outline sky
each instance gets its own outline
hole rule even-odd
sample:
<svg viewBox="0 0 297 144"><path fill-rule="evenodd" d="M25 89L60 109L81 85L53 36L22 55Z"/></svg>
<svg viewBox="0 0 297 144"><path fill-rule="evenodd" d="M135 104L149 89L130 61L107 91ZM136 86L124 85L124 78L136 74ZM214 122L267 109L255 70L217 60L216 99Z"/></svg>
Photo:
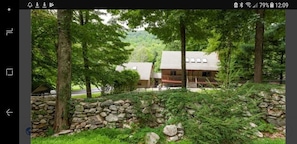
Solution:
<svg viewBox="0 0 297 144"><path fill-rule="evenodd" d="M107 24L107 23L112 17L112 15L106 12L108 11L105 9L100 9L99 11L106 13L106 15L100 15L100 17L104 20L103 23ZM128 24L123 24L119 23L121 25L128 29L130 28L126 25ZM135 29L136 30L144 30L144 27L139 28Z"/></svg>

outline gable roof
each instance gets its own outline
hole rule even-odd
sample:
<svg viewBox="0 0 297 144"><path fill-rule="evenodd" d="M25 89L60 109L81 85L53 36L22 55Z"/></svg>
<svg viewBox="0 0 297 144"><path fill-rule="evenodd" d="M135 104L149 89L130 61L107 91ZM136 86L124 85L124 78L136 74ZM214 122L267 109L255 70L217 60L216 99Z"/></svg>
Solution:
<svg viewBox="0 0 297 144"><path fill-rule="evenodd" d="M154 73L154 78L157 79L161 79L161 73L160 72L158 73Z"/></svg>
<svg viewBox="0 0 297 144"><path fill-rule="evenodd" d="M124 63L123 66L117 66L116 69L117 71L121 71L125 69L129 69L131 70L135 69L139 74L140 76L140 80L149 80L152 76L152 68L153 64L149 62L130 62L128 63Z"/></svg>
<svg viewBox="0 0 297 144"><path fill-rule="evenodd" d="M186 62L186 69L189 70L204 70L217 71L219 67L219 65L218 67L219 61L217 53L213 53L209 54L209 55L204 52L198 51L186 51L186 58L188 58L189 62ZM161 60L160 69L181 69L181 52L179 51L163 51ZM199 61L199 58L201 62L200 63L196 62ZM190 61L193 59L195 62ZM206 62L205 63L202 61L206 60Z"/></svg>

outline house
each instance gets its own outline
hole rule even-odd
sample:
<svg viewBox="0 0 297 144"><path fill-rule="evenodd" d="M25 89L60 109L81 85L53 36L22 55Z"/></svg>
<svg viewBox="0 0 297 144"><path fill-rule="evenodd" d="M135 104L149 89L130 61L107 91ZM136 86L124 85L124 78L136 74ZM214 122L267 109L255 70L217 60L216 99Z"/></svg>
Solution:
<svg viewBox="0 0 297 144"><path fill-rule="evenodd" d="M218 71L219 65L218 67L219 61L218 56L216 53L206 54L205 52L197 51L186 51L186 60L187 82L187 87L196 87L200 85L206 85L209 81L213 84L217 84L217 83L214 78L216 74ZM161 77L163 85L170 86L181 86L182 81L181 58L181 52L179 51L163 51L162 54L161 62L160 66L161 72Z"/></svg>
<svg viewBox="0 0 297 144"><path fill-rule="evenodd" d="M154 73L154 87L157 87L161 82L161 76L162 78L161 72L157 73Z"/></svg>
<svg viewBox="0 0 297 144"><path fill-rule="evenodd" d="M147 88L151 87L154 83L152 82L153 78L153 64L149 62L127 62L129 63L125 63L121 66L117 66L116 69L117 71L121 71L126 69L135 70L139 73L140 77L140 79L138 83L138 88Z"/></svg>

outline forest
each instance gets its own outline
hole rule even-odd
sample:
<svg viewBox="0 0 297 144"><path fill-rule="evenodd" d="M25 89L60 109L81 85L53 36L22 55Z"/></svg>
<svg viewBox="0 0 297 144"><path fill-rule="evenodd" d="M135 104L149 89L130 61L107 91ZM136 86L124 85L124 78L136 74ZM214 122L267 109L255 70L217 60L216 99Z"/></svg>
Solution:
<svg viewBox="0 0 297 144"><path fill-rule="evenodd" d="M71 85L78 85L85 86L89 97L91 97L90 86L95 85L99 87L109 85L113 85L118 75L114 70L116 66L130 61L149 62L155 63L155 67L154 71L159 71L158 67L160 64L161 54L163 50L182 51L182 69L185 70L185 51L193 51L218 52L220 60L220 69L217 78L227 84L238 81L253 81L257 83L261 83L267 81L275 81L281 83L285 80L285 63L286 59L285 50L285 10L168 10L128 10L110 9L105 12L97 10L32 10L31 14L32 48L32 89L41 84L45 83L49 84L57 90L59 105L57 111L62 112L65 108L65 100L70 98ZM108 13L114 16L107 23L103 23L102 15ZM55 129L61 129L62 123L67 124L67 119L56 125ZM137 31L133 29L145 26L145 31ZM183 88L186 81L183 78ZM123 27L125 23L129 28Z"/></svg>

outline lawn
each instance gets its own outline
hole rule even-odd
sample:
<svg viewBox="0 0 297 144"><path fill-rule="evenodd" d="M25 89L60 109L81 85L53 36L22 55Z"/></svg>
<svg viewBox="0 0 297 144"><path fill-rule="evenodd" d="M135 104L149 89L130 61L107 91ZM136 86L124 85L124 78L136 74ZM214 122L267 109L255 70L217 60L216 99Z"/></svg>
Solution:
<svg viewBox="0 0 297 144"><path fill-rule="evenodd" d="M139 143L134 140L138 140L142 141L144 136L145 136L146 132L141 130L137 131L134 135L135 137L130 138L128 137L131 132L131 130L127 129L113 129L101 128L103 129L98 129L86 131L72 135L67 135L56 137L44 137L32 138L31 140L31 144L96 144L128 144ZM253 139L252 144L285 144L285 139L276 139L262 138L260 139L254 140ZM187 140L183 140L175 143L186 144L193 144L189 141ZM173 144L174 142L169 143Z"/></svg>
<svg viewBox="0 0 297 144"><path fill-rule="evenodd" d="M71 97L73 98L87 98L86 94L80 94L82 95L77 95ZM92 93L92 98L95 98L101 96L101 92L95 92L97 93Z"/></svg>
<svg viewBox="0 0 297 144"><path fill-rule="evenodd" d="M78 85L74 85L71 87L72 91L76 91L85 89L85 86L81 87ZM91 85L91 88L98 88L94 85Z"/></svg>

